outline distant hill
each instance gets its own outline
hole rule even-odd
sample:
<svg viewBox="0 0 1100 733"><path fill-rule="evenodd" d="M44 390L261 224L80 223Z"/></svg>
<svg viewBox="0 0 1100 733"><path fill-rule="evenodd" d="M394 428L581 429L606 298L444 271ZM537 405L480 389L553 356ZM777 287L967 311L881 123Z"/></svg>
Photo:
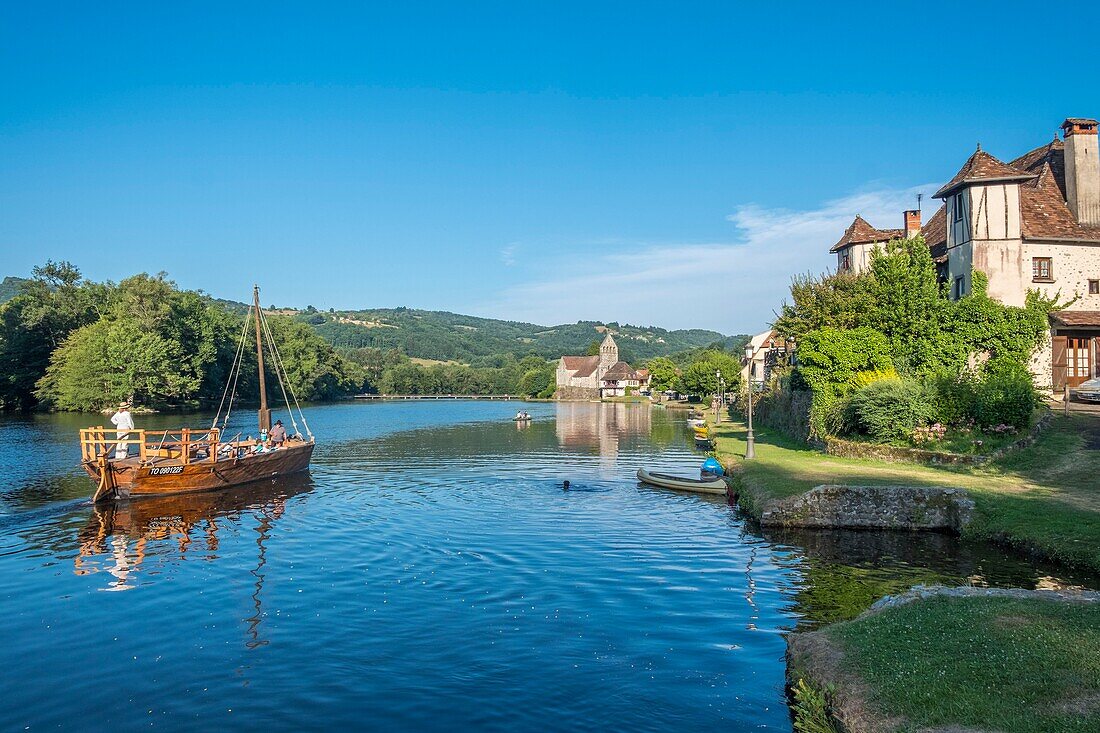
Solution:
<svg viewBox="0 0 1100 733"><path fill-rule="evenodd" d="M582 355L609 330L617 340L623 360L633 362L718 344L728 349L738 349L747 337L726 335L710 330L668 330L660 328L587 321L553 326L475 317L446 312L401 308L327 312L308 309L279 308L272 311L292 316L310 325L323 337L338 348L361 348L396 349L412 358L470 363L509 353L521 357L532 352L550 360L565 354ZM8 276L0 284L0 304L18 294L23 278ZM244 313L249 306L233 300L211 299L230 312Z"/></svg>
<svg viewBox="0 0 1100 733"><path fill-rule="evenodd" d="M481 318L445 312L398 308L335 312L301 311L295 317L312 325L319 334L338 347L351 348L368 347L399 350L412 357L470 363L489 356L510 353L520 356L533 352L546 358L556 358L564 354L584 354L593 341L601 340L609 329L619 345L621 356L627 361L636 361L718 343L728 348L738 347L742 340L741 336L728 337L718 332L706 330L671 330L614 323L582 322L547 327L529 323Z"/></svg>
<svg viewBox="0 0 1100 733"><path fill-rule="evenodd" d="M6 302L19 294L22 284L28 280L25 278L7 276L0 283L0 305Z"/></svg>

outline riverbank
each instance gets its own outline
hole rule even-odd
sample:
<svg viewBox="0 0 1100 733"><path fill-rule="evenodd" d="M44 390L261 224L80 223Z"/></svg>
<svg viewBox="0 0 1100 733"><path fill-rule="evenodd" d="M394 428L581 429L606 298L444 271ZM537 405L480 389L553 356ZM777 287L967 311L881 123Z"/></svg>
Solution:
<svg viewBox="0 0 1100 733"><path fill-rule="evenodd" d="M912 603L894 603L812 633L795 633L788 637L788 675L795 717L810 730L870 731L919 730L1072 731L1097 730L1100 713L1100 603L1056 603L1051 594L990 595L917 597ZM820 485L863 486L954 487L964 489L974 501L974 512L961 529L962 535L990 541L1091 572L1100 572L1100 449L1100 419L1093 415L1055 416L1050 427L1031 445L982 466L933 466L831 456L767 428L756 431L756 459L744 461L746 426L737 420L711 425L718 455L730 468L741 508L758 519L778 502L798 500Z"/></svg>
<svg viewBox="0 0 1100 733"><path fill-rule="evenodd" d="M719 457L733 468L733 478L741 507L757 519L771 501L804 494L819 485L946 487L966 489L976 504L972 519L962 530L965 536L996 542L1026 553L1080 569L1100 573L1100 463L1100 419L1091 415L1054 416L1049 430L1040 435L1034 444L982 466L931 466L831 456L770 429L756 429L756 460L744 461L746 427L739 419L711 425Z"/></svg>
<svg viewBox="0 0 1100 733"><path fill-rule="evenodd" d="M895 598L885 598L854 621L833 624L819 631L791 634L788 644L788 678L795 695L795 718L810 730L828 731L835 720L848 732L910 730L1022 733L1096 731L1100 714L1100 594L964 588L920 588Z"/></svg>

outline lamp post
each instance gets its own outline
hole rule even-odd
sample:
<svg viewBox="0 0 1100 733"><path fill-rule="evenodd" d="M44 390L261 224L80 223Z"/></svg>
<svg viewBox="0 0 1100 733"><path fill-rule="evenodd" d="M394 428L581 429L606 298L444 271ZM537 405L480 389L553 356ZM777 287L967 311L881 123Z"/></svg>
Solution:
<svg viewBox="0 0 1100 733"><path fill-rule="evenodd" d="M745 458L746 460L755 458L755 444L752 417L753 402L752 387L753 365L752 360L754 355L754 351L751 342L745 348L746 359L748 366L748 378L746 379L747 393L747 432Z"/></svg>
<svg viewBox="0 0 1100 733"><path fill-rule="evenodd" d="M724 405L724 394L722 374L720 370L716 370L716 377L718 388L718 393L716 396L716 423L721 423L721 410Z"/></svg>

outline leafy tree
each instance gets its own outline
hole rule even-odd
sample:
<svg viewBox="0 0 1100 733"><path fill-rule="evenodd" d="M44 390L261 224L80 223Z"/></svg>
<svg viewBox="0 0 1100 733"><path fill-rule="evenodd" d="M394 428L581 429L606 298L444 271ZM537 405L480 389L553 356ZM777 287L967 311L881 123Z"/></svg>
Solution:
<svg viewBox="0 0 1100 733"><path fill-rule="evenodd" d="M870 278L862 274L839 273L816 277L809 275L800 275L793 278L790 290L793 302L789 304L784 303L774 325L775 329L785 337L792 337L799 341L806 333L825 327L844 329L855 328L866 323L867 314L875 307Z"/></svg>
<svg viewBox="0 0 1100 733"><path fill-rule="evenodd" d="M686 367L680 377L678 390L686 394L701 396L717 394L719 388L717 372L720 372L727 389L734 392L740 379L741 366L739 361L729 354L721 351L706 351L700 353L695 360Z"/></svg>
<svg viewBox="0 0 1100 733"><path fill-rule="evenodd" d="M676 385L680 376L679 370L674 362L669 357L655 357L645 364L650 373L650 385L652 390L656 392L662 392L666 390L673 389Z"/></svg>
<svg viewBox="0 0 1100 733"><path fill-rule="evenodd" d="M0 409L30 409L38 402L35 393L37 382L45 375L52 354L74 330L94 321L105 302L105 288L83 283L79 270L70 263L48 261L44 266L34 268L32 279L21 282L21 293L0 307Z"/></svg>

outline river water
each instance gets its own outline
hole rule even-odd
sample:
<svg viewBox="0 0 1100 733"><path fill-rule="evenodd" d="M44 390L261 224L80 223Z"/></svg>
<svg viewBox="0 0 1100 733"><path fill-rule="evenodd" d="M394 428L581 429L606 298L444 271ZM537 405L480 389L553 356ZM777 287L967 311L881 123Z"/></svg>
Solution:
<svg viewBox="0 0 1100 733"><path fill-rule="evenodd" d="M225 492L92 507L87 498L95 486L77 467L76 430L103 418L53 415L0 419L0 664L6 672L0 699L0 730L306 730L338 728L377 730L792 730L783 692L784 631L853 616L878 596L924 581L1034 587L1095 583L989 549L938 536L836 532L760 534L724 499L642 487L633 476L639 465L692 474L700 464L681 412L624 404L527 404L535 422L521 427L511 422L517 402L406 402L317 406L305 411L319 442L310 473ZM138 417L139 427L203 426L208 415ZM250 430L254 417L242 413L231 431Z"/></svg>

